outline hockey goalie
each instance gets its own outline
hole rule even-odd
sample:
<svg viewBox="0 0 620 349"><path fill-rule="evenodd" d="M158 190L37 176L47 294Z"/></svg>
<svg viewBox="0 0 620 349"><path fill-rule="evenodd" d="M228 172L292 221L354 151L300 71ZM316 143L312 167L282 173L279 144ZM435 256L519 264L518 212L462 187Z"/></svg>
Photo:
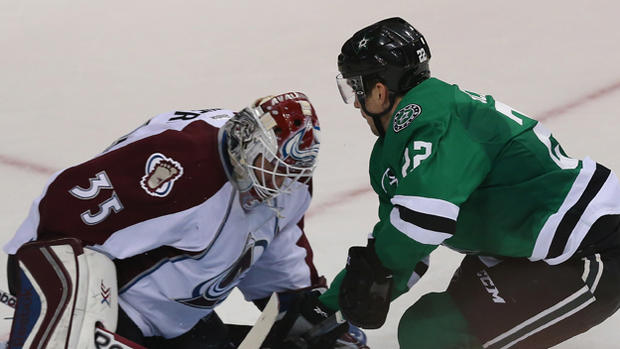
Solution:
<svg viewBox="0 0 620 349"><path fill-rule="evenodd" d="M260 99L238 112L222 109L179 111L159 115L120 139L94 158L56 173L33 204L28 216L4 249L9 254L8 273L10 291L18 298L8 348L236 348L249 330L249 326L224 325L214 310L235 287L249 300L262 309L274 291L280 299L280 318L300 318L304 321L284 326L286 333L270 334L270 347L276 348L285 337L314 328L335 312L320 305L317 299L326 283L314 268L312 251L304 233L304 215L311 201L311 179L318 155L320 126L314 108L303 93L290 92ZM366 348L364 333L345 322L320 333L303 345L312 348ZM298 311L302 316L289 316Z"/></svg>

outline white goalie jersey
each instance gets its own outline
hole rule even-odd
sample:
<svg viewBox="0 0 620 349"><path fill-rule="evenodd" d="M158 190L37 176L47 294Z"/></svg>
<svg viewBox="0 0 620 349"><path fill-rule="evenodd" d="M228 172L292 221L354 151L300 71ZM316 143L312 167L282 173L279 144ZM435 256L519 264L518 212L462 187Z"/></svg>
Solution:
<svg viewBox="0 0 620 349"><path fill-rule="evenodd" d="M180 111L158 115L130 134L122 138L101 154L86 162L60 171L52 177L14 237L4 247L5 253L14 254L25 242L71 236L80 240L83 244L112 258L117 270L120 306L139 327L145 336L175 337L191 329L197 321L211 312L237 286L248 301L267 297L273 292L299 289L318 284L320 280L312 263L312 252L303 231L303 218L311 199L308 185L294 182L290 191L279 196L273 201L275 208L263 204L250 210L242 208L238 193L227 179L219 152L217 131L233 114L231 110L211 109L192 111Z"/></svg>

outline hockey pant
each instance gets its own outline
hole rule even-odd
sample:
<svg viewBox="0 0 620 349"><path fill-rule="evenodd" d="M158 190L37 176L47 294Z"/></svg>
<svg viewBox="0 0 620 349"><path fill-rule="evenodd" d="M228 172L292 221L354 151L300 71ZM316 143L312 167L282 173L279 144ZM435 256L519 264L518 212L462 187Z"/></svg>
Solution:
<svg viewBox="0 0 620 349"><path fill-rule="evenodd" d="M401 349L494 348L548 348L586 331L611 316L620 307L620 250L616 249L602 254L597 253L582 257L577 257L558 265L552 266L544 262L534 262L524 259L509 259L492 266L487 257L466 256L451 281L446 292L426 294L405 312L399 324L398 336Z"/></svg>

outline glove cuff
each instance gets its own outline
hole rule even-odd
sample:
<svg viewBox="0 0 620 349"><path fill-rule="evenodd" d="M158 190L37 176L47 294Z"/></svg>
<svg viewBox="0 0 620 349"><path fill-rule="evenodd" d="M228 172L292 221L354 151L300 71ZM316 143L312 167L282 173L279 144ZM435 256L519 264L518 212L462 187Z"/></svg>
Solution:
<svg viewBox="0 0 620 349"><path fill-rule="evenodd" d="M317 324L321 322L330 316L335 313L322 303L318 298L320 296L320 292L314 291L306 295L301 305L300 313L312 324Z"/></svg>

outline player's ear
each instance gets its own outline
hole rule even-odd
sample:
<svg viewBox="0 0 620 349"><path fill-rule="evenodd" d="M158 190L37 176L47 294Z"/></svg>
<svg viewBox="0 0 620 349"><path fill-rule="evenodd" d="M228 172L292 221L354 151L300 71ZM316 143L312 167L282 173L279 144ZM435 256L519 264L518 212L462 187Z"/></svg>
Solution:
<svg viewBox="0 0 620 349"><path fill-rule="evenodd" d="M378 100L382 105L387 106L390 104L389 93L389 91L386 85L380 82L376 82L375 87L376 91Z"/></svg>
<svg viewBox="0 0 620 349"><path fill-rule="evenodd" d="M377 101L377 102L381 102L382 99L384 94L383 89L384 85L383 84L379 82L375 82L371 89L366 93L366 99L373 99Z"/></svg>

